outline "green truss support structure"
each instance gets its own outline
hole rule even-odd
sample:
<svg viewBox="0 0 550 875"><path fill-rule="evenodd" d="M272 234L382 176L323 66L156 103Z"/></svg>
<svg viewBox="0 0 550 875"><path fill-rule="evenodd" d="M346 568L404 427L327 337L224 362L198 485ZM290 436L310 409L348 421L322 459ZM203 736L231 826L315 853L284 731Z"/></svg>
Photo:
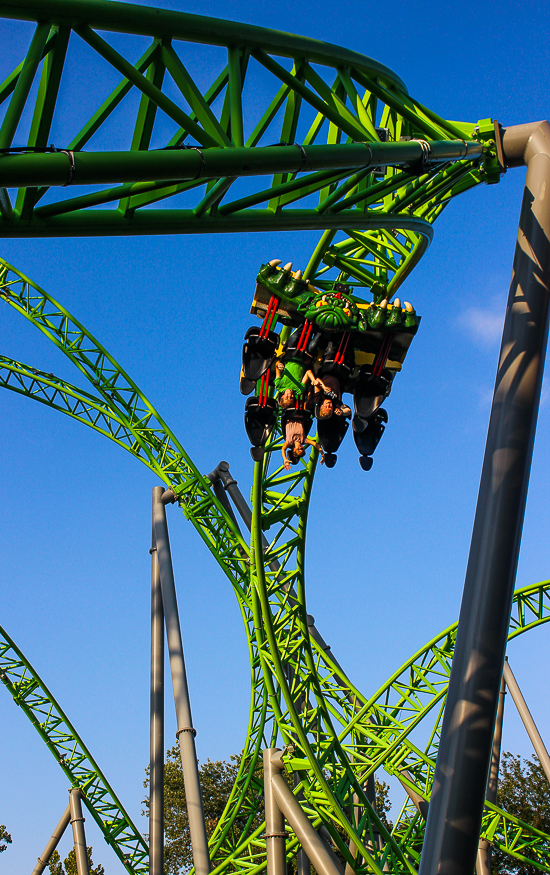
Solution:
<svg viewBox="0 0 550 875"><path fill-rule="evenodd" d="M253 26L104 0L0 0L0 16L37 23L27 54L0 85L0 104L7 106L0 130L0 236L8 237L201 233L319 229L324 233L308 267L309 279L323 282L327 271L361 287L383 286L391 296L419 260L432 238L432 224L452 197L480 183L497 181L503 169L497 158L498 131L492 123L448 122L410 96L403 82L386 67L361 54L318 41ZM109 96L90 95L97 108L66 142L51 146L51 130L73 128L79 96L67 84L62 111L57 100L72 65L82 66L84 57L91 89L104 72L116 72L119 82ZM112 43L117 34L134 35L136 46L122 54ZM198 86L202 56L212 73L209 87ZM137 107L127 106L137 92L141 96ZM123 108L127 121L114 126ZM143 53L143 36L151 41Z"/></svg>
<svg viewBox="0 0 550 875"><path fill-rule="evenodd" d="M425 825L412 804L406 803L390 836L369 803L363 788L369 775L382 768L429 800L442 713L452 661L456 624L435 638L400 669L369 699L356 689L322 643L309 634L303 563L308 508L316 463L315 451L307 464L288 474L279 464L281 437L275 434L262 463L254 465L252 544L246 545L212 492L210 481L201 475L152 405L110 355L68 311L6 262L0 263L0 292L5 302L26 317L62 351L89 382L90 392L69 384L53 375L4 357L0 358L0 385L59 410L110 438L142 461L176 493L180 505L230 579L241 608L251 659L251 710L243 757L231 797L210 842L215 873L265 871L264 827L252 828L262 790L258 775L258 758L262 748L283 743L287 770L296 775L295 792L314 826L325 825L345 858L350 858L349 842L356 846L362 862L354 865L357 872L416 872ZM118 842L110 825L112 792L63 714L14 645L6 638L2 677L59 760L58 738L86 765L70 779L84 788L86 803L130 872L144 872L145 860L128 842L138 842L137 833L120 808L119 820L126 824ZM550 858L550 838L488 803L483 822L483 835L505 852L544 871ZM509 636L513 637L550 619L550 584L544 583L517 592ZM429 743L423 750L415 743L415 730L430 721ZM361 814L358 824L349 818L350 806L359 801ZM289 832L288 859L299 849L295 836ZM268 538L267 550L262 547L262 534Z"/></svg>
<svg viewBox="0 0 550 875"><path fill-rule="evenodd" d="M113 849L128 872L142 875L148 871L148 847L122 806L92 756L72 725L43 682L6 632L0 626L0 679L11 694L14 701L29 719L56 760L73 787L79 787L82 791L86 806L101 830L106 841Z"/></svg>
<svg viewBox="0 0 550 875"><path fill-rule="evenodd" d="M0 85L0 103L6 107L0 127L0 237L139 235L316 229L322 234L303 274L321 290L340 280L377 299L392 297L431 244L434 221L455 196L483 182L496 183L504 170L498 122L449 122L414 99L393 71L359 53L305 38L256 27L104 0L0 0L0 17L36 23L26 54ZM406 802L390 835L364 792L367 778L382 767L420 797L429 801L457 626L445 630L405 664L369 699L357 690L308 623L304 567L307 518L317 460L316 450L290 473L280 465L282 438L277 428L254 470L251 540L247 543L203 476L149 400L101 344L65 308L18 271L0 259L0 296L64 353L87 383L86 390L28 365L0 356L0 386L57 409L117 443L145 464L175 495L179 505L231 582L242 613L250 653L251 695L249 723L239 770L228 804L209 842L214 873L257 873L266 870L265 828L255 823L263 789L258 774L261 749L278 745L303 810L315 828L323 825L356 875L417 872L425 823L412 803ZM67 718L12 640L0 637L0 676L76 787L81 787L88 808L130 873L147 872L146 847ZM550 837L487 803L481 835L508 854L545 872L550 868ZM550 619L549 582L516 592L510 638ZM72 65L81 65L85 56L93 110L85 122L72 128L74 94L65 83ZM106 69L118 82L109 96L93 92ZM71 130L69 141L51 146L52 130ZM296 855L299 842L289 828L287 858ZM212 77L206 86L197 72L205 57ZM127 121L116 126L120 106ZM137 107L126 109L137 93Z"/></svg>

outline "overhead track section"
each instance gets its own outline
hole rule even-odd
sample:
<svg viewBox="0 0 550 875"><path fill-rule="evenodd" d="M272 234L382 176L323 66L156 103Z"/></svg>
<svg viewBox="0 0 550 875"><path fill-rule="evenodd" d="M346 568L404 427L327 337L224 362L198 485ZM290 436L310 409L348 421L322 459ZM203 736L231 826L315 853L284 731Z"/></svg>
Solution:
<svg viewBox="0 0 550 875"><path fill-rule="evenodd" d="M0 106L5 106L0 132L0 235L5 237L96 236L317 229L325 232L311 265L311 278L336 270L357 285L383 284L391 294L422 255L430 238L429 227L453 196L481 182L498 181L495 140L483 133L483 124L449 122L411 97L402 81L387 67L361 54L315 40L233 22L105 0L0 0L0 16L37 23L21 61L0 83ZM341 230L349 232L344 239L334 240Z"/></svg>

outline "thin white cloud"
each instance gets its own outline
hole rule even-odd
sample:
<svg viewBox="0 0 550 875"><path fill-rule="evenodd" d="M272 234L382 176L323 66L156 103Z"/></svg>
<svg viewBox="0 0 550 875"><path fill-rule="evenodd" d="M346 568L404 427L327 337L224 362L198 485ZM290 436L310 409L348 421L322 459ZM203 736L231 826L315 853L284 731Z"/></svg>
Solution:
<svg viewBox="0 0 550 875"><path fill-rule="evenodd" d="M501 303L494 302L485 308L477 307L473 307L469 308L460 315L457 320L460 327L474 340L481 345L486 346L492 346L501 340L504 317L504 308Z"/></svg>

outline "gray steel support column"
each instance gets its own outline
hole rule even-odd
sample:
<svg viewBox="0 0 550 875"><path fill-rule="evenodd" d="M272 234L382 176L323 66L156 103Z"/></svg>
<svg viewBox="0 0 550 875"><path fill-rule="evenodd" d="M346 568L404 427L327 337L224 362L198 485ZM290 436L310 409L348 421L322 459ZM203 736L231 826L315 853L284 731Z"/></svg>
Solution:
<svg viewBox="0 0 550 875"><path fill-rule="evenodd" d="M271 776L271 785L276 803L293 830L306 852L313 867L319 875L342 875L342 869L336 865L332 855L309 821L279 770Z"/></svg>
<svg viewBox="0 0 550 875"><path fill-rule="evenodd" d="M343 872L341 864L334 849L334 843L331 835L326 825L322 824L316 831L324 846L328 852L334 866L341 875L343 875ZM297 802L297 799L294 795L294 798Z"/></svg>
<svg viewBox="0 0 550 875"><path fill-rule="evenodd" d="M211 869L195 743L195 732L193 728L178 609L165 508L157 490L153 492L153 522L160 576L167 638L177 723L178 729L176 734L179 742L194 863L196 875L207 875Z"/></svg>
<svg viewBox="0 0 550 875"><path fill-rule="evenodd" d="M300 848L296 857L297 869L297 875L311 875L311 867L309 859L303 848ZM293 772L293 783L295 788L301 781L301 775L297 772ZM300 790L296 797L299 802L304 799L304 794Z"/></svg>
<svg viewBox="0 0 550 875"><path fill-rule="evenodd" d="M164 871L164 684L164 616L159 568L157 554L154 529L153 528L151 555L152 564L151 571L151 666L150 689L150 760L149 841L149 859L150 875L163 875ZM158 503L164 491L163 487L154 487L153 492L153 504Z"/></svg>
<svg viewBox="0 0 550 875"><path fill-rule="evenodd" d="M274 774L280 773L280 768L272 763L271 758L279 749L272 748L263 750L264 784L264 794L265 804L267 875L286 875L286 838L284 817L275 800L271 782Z"/></svg>
<svg viewBox="0 0 550 875"><path fill-rule="evenodd" d="M89 875L89 870L86 841L84 825L85 818L83 816L81 800L81 792L79 788L72 788L69 792L69 798L70 820L72 827L77 871L78 875Z"/></svg>
<svg viewBox="0 0 550 875"><path fill-rule="evenodd" d="M354 793L352 798L351 815L350 819L356 828L359 822L360 814L359 797ZM350 852L356 864L359 862L357 854L357 847L353 839L350 839L348 846ZM353 875L353 870L350 864L347 861L345 865L344 875Z"/></svg>
<svg viewBox="0 0 550 875"><path fill-rule="evenodd" d="M493 742L492 753L487 787L486 798L491 803L496 804L497 796L501 748L503 720L506 690L504 675L501 682Z"/></svg>
<svg viewBox="0 0 550 875"><path fill-rule="evenodd" d="M405 768L396 775L401 784L401 785L415 806L418 812L425 821L426 821L429 804L418 791L411 775Z"/></svg>
<svg viewBox="0 0 550 875"><path fill-rule="evenodd" d="M42 854L38 859L37 864L33 870L32 875L42 875L48 863L53 852L56 848L70 821L70 807L68 805L52 835Z"/></svg>
<svg viewBox="0 0 550 875"><path fill-rule="evenodd" d="M534 748L537 756L548 780L550 783L550 758L546 748L523 696L506 658L504 669L504 679Z"/></svg>
<svg viewBox="0 0 550 875"><path fill-rule="evenodd" d="M504 132L503 142L507 163L526 162L527 174L492 408L453 661L422 854L419 875L473 875L489 767L526 498L548 330L548 307L550 268L550 125L545 122Z"/></svg>
<svg viewBox="0 0 550 875"><path fill-rule="evenodd" d="M237 482L232 476L229 470L229 463L225 461L221 461L215 469L208 475L208 479L212 482L214 491L220 502L225 507L238 530L239 528L236 519L226 494L228 493L249 532L251 531L252 521L252 512L245 499L238 487ZM279 562L275 560L269 564L270 570L276 573L280 567ZM269 543L266 537L262 533L262 542L264 550L269 547Z"/></svg>
<svg viewBox="0 0 550 875"><path fill-rule="evenodd" d="M486 800L496 805L497 795L503 720L505 696L505 681L503 676L501 683L495 728L493 739L492 755L487 786L486 796ZM476 871L477 875L491 875L491 844L485 839L480 839L478 849L476 864Z"/></svg>

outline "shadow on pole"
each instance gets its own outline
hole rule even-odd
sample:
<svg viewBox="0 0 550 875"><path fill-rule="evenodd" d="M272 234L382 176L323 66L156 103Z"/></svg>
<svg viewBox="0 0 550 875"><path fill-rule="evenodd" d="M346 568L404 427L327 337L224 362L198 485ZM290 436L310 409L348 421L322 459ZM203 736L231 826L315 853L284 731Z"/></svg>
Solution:
<svg viewBox="0 0 550 875"><path fill-rule="evenodd" d="M472 875L474 870L494 732L527 491L548 330L548 306L550 271L550 126L547 121L507 129L502 137L507 166L527 165L527 174L492 408L460 615L458 631L419 873L425 875Z"/></svg>

